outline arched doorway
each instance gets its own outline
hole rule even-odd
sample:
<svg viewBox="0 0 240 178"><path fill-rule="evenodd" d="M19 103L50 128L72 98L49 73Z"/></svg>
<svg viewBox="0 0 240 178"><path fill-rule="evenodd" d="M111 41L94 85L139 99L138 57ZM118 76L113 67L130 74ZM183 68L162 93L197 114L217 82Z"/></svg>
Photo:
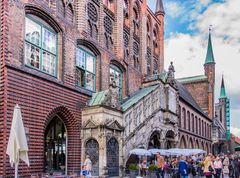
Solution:
<svg viewBox="0 0 240 178"><path fill-rule="evenodd" d="M67 135L64 123L62 121L58 116L55 116L48 125L45 134L45 171L48 172L65 172L66 166L66 154L67 150L66 145Z"/></svg>
<svg viewBox="0 0 240 178"><path fill-rule="evenodd" d="M175 143L174 136L174 132L171 130L169 130L166 134L166 139L165 148L168 149L175 147L174 146L174 141Z"/></svg>
<svg viewBox="0 0 240 178"><path fill-rule="evenodd" d="M98 142L94 139L89 139L86 143L85 148L86 152L85 150L85 155L89 155L90 157L91 162L92 160L92 173L91 171L92 176L98 176L99 174L99 146Z"/></svg>
<svg viewBox="0 0 240 178"><path fill-rule="evenodd" d="M156 148L160 148L161 147L160 138L160 133L158 131L154 131L151 136L148 144L148 149Z"/></svg>
<svg viewBox="0 0 240 178"><path fill-rule="evenodd" d="M184 136L183 135L180 141L180 148L185 148L183 149L187 148L187 146L186 141Z"/></svg>
<svg viewBox="0 0 240 178"><path fill-rule="evenodd" d="M111 138L107 143L107 165L108 173L108 177L115 177L119 176L119 146L118 142L115 138Z"/></svg>

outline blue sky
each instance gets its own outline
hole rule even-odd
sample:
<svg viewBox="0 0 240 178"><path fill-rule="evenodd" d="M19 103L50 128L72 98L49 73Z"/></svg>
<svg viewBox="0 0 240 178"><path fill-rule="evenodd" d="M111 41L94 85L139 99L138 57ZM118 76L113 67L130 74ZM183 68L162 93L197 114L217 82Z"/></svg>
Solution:
<svg viewBox="0 0 240 178"><path fill-rule="evenodd" d="M212 37L213 47L216 65L216 76L215 99L218 100L220 92L221 77L224 75L226 91L231 100L231 131L240 137L240 121L239 123L240 115L240 81L238 77L240 74L239 70L240 62L240 0L163 0L165 11L165 48L164 52L165 60L165 68L169 66L170 60L174 62L177 77L183 77L203 74L203 66L206 54L207 46L207 42L209 26L212 25ZM156 0L148 0L148 4L153 11L155 11Z"/></svg>

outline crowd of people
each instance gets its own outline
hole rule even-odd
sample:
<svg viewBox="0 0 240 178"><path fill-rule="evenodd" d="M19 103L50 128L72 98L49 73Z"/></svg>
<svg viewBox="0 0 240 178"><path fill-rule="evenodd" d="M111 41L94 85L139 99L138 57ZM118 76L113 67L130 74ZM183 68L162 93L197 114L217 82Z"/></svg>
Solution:
<svg viewBox="0 0 240 178"><path fill-rule="evenodd" d="M216 156L209 154L204 156L204 155L180 156L165 157L158 153L157 154L153 164L155 164L157 168L156 173L158 178L162 178L166 177L177 178L203 177L210 178L240 178L240 156L236 154L228 155L220 154ZM140 166L142 176L146 176L146 170L149 165L146 159L143 159Z"/></svg>

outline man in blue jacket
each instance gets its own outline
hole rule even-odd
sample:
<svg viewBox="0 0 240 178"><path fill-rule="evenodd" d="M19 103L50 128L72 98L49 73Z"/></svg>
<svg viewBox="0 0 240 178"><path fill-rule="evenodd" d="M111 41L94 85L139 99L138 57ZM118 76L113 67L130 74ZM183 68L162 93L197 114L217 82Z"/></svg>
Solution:
<svg viewBox="0 0 240 178"><path fill-rule="evenodd" d="M186 161L186 157L182 156L180 161L179 164L179 171L181 178L188 178L188 166Z"/></svg>

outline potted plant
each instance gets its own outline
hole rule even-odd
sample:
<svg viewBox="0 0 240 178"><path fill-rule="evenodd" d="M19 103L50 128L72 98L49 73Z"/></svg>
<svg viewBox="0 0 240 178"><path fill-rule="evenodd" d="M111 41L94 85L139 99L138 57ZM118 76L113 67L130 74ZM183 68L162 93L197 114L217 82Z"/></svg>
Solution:
<svg viewBox="0 0 240 178"><path fill-rule="evenodd" d="M158 167L154 164L150 164L148 168L149 176L151 178L156 178L156 172Z"/></svg>
<svg viewBox="0 0 240 178"><path fill-rule="evenodd" d="M137 164L132 164L134 163L128 165L130 166L128 168L130 172L130 176L131 178L135 178L137 174L138 170L138 168Z"/></svg>

